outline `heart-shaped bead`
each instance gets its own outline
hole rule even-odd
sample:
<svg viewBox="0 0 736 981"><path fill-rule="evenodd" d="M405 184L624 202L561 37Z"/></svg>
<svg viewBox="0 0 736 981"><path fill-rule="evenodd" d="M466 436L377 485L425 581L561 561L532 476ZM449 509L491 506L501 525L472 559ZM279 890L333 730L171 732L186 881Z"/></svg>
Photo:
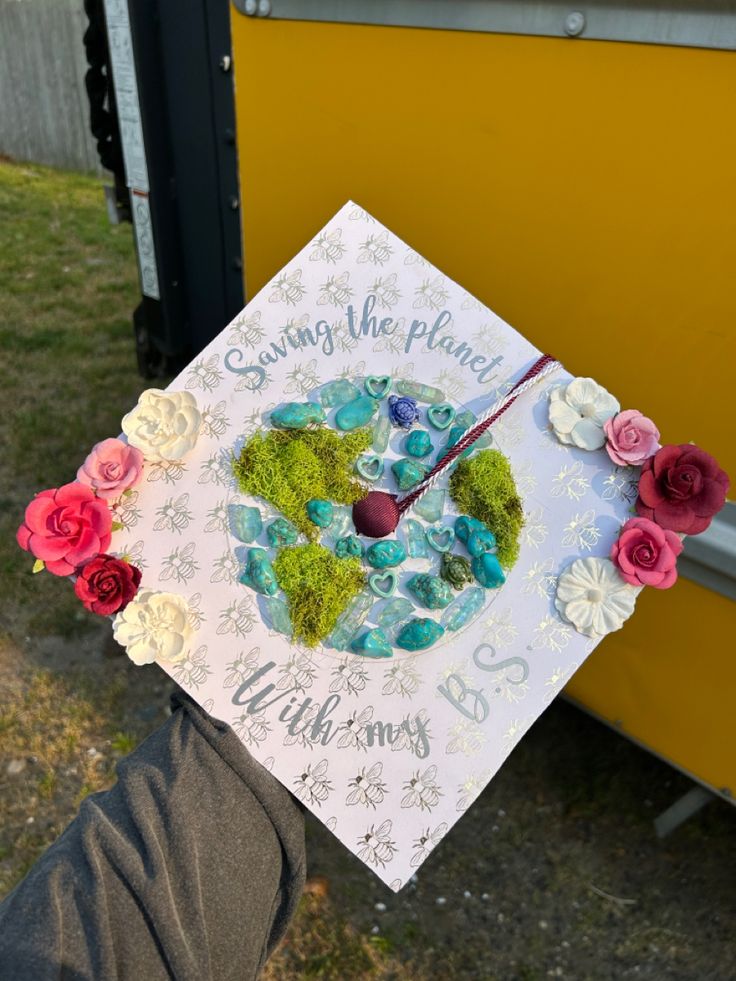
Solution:
<svg viewBox="0 0 736 981"><path fill-rule="evenodd" d="M359 475L371 482L378 480L383 475L384 469L384 460L380 455L374 454L367 454L358 458L355 467Z"/></svg>
<svg viewBox="0 0 736 981"><path fill-rule="evenodd" d="M368 580L370 588L374 594L380 598L386 599L393 595L396 589L398 581L398 573L394 570L387 570L382 573L374 573L370 575Z"/></svg>
<svg viewBox="0 0 736 981"><path fill-rule="evenodd" d="M448 428L455 418L456 412L455 408L448 403L441 403L436 405L430 405L427 410L427 416L428 420L433 427L439 430L443 430Z"/></svg>
<svg viewBox="0 0 736 981"><path fill-rule="evenodd" d="M425 537L430 546L436 551L442 553L448 552L452 549L455 539L455 532L453 528L449 526L439 526L425 529Z"/></svg>
<svg viewBox="0 0 736 981"><path fill-rule="evenodd" d="M368 376L365 380L365 390L374 399L381 399L387 396L391 390L392 384L391 376L385 375L383 376Z"/></svg>

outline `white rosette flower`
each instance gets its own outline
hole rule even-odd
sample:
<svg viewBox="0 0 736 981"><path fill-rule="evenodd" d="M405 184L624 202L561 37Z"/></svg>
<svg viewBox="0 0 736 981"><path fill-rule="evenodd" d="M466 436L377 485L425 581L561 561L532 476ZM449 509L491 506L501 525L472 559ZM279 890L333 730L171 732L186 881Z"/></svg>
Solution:
<svg viewBox="0 0 736 981"><path fill-rule="evenodd" d="M622 579L612 561L606 558L588 557L576 560L558 578L555 600L556 609L566 621L572 624L579 633L597 639L619 629L633 612L640 587L631 586Z"/></svg>
<svg viewBox="0 0 736 981"><path fill-rule="evenodd" d="M157 389L149 389L140 394L136 407L122 419L122 427L129 444L139 449L149 462L175 462L181 460L195 445L201 428L202 418L193 394L186 391L165 391Z"/></svg>
<svg viewBox="0 0 736 981"><path fill-rule="evenodd" d="M603 428L605 422L619 412L620 404L607 390L590 378L579 377L572 380L569 384L555 387L550 394L549 418L556 436L564 444L573 445L586 450L595 450L603 447L606 441L606 435Z"/></svg>
<svg viewBox="0 0 736 981"><path fill-rule="evenodd" d="M189 619L190 609L186 600L177 594L144 589L113 619L113 634L116 641L124 647L131 660L138 665L161 661L176 663L185 657L189 641L193 632Z"/></svg>

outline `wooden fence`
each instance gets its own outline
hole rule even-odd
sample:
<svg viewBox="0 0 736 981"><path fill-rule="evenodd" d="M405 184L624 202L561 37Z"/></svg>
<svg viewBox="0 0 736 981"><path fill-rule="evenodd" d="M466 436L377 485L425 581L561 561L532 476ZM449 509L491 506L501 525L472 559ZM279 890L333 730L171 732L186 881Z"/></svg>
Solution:
<svg viewBox="0 0 736 981"><path fill-rule="evenodd" d="M104 173L99 164L94 140L89 130L89 113L84 77L87 66L82 38L87 25L82 0L0 0L0 153L12 158L77 170Z"/></svg>

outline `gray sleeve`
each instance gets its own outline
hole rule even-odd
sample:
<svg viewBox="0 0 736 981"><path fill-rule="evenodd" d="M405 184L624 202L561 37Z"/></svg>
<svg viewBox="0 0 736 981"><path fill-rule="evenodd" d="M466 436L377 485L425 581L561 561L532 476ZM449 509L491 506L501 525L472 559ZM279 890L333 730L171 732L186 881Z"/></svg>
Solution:
<svg viewBox="0 0 736 981"><path fill-rule="evenodd" d="M118 781L111 790L87 797L75 819L0 906L0 979L99 981L114 979L197 981L255 978L287 926L303 888L305 863L303 815L299 805L274 777L252 759L230 728L211 719L184 695L172 717L117 767Z"/></svg>

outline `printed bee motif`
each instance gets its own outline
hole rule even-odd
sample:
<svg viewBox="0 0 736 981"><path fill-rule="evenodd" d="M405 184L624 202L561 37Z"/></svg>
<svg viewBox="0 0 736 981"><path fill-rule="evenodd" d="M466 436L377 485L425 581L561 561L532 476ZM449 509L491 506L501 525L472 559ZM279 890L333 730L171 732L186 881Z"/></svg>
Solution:
<svg viewBox="0 0 736 981"><path fill-rule="evenodd" d="M192 511L188 510L189 494L185 492L176 499L170 498L161 507L156 510L158 517L153 526L154 531L166 530L172 532L180 533L188 527L193 517Z"/></svg>
<svg viewBox="0 0 736 981"><path fill-rule="evenodd" d="M218 439L227 432L230 424L226 414L226 401L222 400L213 406L209 405L204 407L202 411L202 423L200 434Z"/></svg>
<svg viewBox="0 0 736 981"><path fill-rule="evenodd" d="M427 828L413 844L414 853L410 861L410 866L416 868L424 862L431 852L442 839L445 835L447 831L447 823L443 822L433 830Z"/></svg>
<svg viewBox="0 0 736 981"><path fill-rule="evenodd" d="M173 669L175 679L181 685L199 688L206 680L211 671L205 659L207 654L207 645L202 645L193 653L188 653L183 661L177 662Z"/></svg>
<svg viewBox="0 0 736 981"><path fill-rule="evenodd" d="M437 773L437 765L431 765L422 774L416 771L404 785L403 789L407 792L401 800L401 807L406 808L418 806L421 810L429 811L438 804L442 793L437 783L436 777Z"/></svg>
<svg viewBox="0 0 736 981"><path fill-rule="evenodd" d="M359 847L358 856L365 862L369 862L374 865L383 867L392 860L397 850L395 843L391 838L392 826L392 821L389 819L381 823L377 829L373 824L357 840Z"/></svg>
<svg viewBox="0 0 736 981"><path fill-rule="evenodd" d="M342 258L346 251L346 247L341 243L342 230L338 228L330 232L323 231L313 243L313 247L309 257L310 261L323 261L334 264Z"/></svg>
<svg viewBox="0 0 736 981"><path fill-rule="evenodd" d="M167 557L162 560L161 570L159 574L159 581L165 581L174 580L183 584L193 577L200 567L195 559L195 543L191 542L184 546L174 549Z"/></svg>
<svg viewBox="0 0 736 981"><path fill-rule="evenodd" d="M397 284L397 274L393 273L386 277L379 277L370 288L370 292L375 295L379 306L385 309L390 309L398 302L401 297L401 293Z"/></svg>
<svg viewBox="0 0 736 981"><path fill-rule="evenodd" d="M269 303L286 303L287 305L294 306L302 300L306 292L306 287L301 283L302 269L297 269L290 273L283 273L277 278L273 284L273 291L269 298Z"/></svg>
<svg viewBox="0 0 736 981"><path fill-rule="evenodd" d="M223 683L223 687L228 688L239 686L257 669L260 652L260 648L254 647L246 654L243 652L239 653L235 660L227 665L225 677Z"/></svg>
<svg viewBox="0 0 736 981"><path fill-rule="evenodd" d="M295 793L298 798L310 804L320 806L328 798L332 788L332 782L327 778L328 762L325 758L317 763L307 765L301 773L294 779Z"/></svg>
<svg viewBox="0 0 736 981"><path fill-rule="evenodd" d="M367 706L359 715L356 709L342 725L342 731L337 743L338 748L352 747L366 751L366 726L371 723L373 715L373 706Z"/></svg>
<svg viewBox="0 0 736 981"><path fill-rule="evenodd" d="M361 804L375 809L377 805L383 802L386 792L387 785L381 779L383 767L382 762L378 762L369 768L364 767L359 770L356 776L348 782L349 792L346 798L346 805L352 805Z"/></svg>
<svg viewBox="0 0 736 981"><path fill-rule="evenodd" d="M185 386L188 390L201 388L204 391L210 392L219 385L223 377L223 375L219 368L219 354L213 354L207 359L201 359L195 362L190 369L190 376L187 381Z"/></svg>
<svg viewBox="0 0 736 981"><path fill-rule="evenodd" d="M339 307L344 307L353 296L354 290L349 286L350 273L347 271L340 275L331 277L320 287L320 294L317 300L317 305L323 305L330 304Z"/></svg>
<svg viewBox="0 0 736 981"><path fill-rule="evenodd" d="M415 289L415 298L413 304L413 309L423 309L440 310L447 302L449 298L449 293L445 285L445 280L441 275L437 275L432 279L424 280L420 286Z"/></svg>
<svg viewBox="0 0 736 981"><path fill-rule="evenodd" d="M378 235L370 235L367 240L361 244L357 256L357 262L360 263L370 262L377 265L384 265L391 257L394 251L388 243L388 233L384 232Z"/></svg>
<svg viewBox="0 0 736 981"><path fill-rule="evenodd" d="M226 344L235 345L246 347L256 347L262 340L266 332L261 323L261 311L255 311L251 314L238 317L230 326L230 333L227 339Z"/></svg>
<svg viewBox="0 0 736 981"><path fill-rule="evenodd" d="M239 636L243 636L252 630L255 623L255 618L251 601L247 596L238 602L232 604L219 614L220 622L215 633L222 636L230 633L234 633Z"/></svg>

